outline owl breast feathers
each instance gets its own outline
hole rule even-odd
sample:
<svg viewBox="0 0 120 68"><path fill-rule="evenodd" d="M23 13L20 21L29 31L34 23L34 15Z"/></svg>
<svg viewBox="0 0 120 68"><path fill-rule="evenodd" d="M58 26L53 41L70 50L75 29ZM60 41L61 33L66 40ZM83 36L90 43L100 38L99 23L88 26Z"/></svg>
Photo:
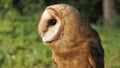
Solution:
<svg viewBox="0 0 120 68"><path fill-rule="evenodd" d="M59 68L104 68L104 51L101 44L101 41L98 34L95 30L91 28L89 24L85 21L83 19L80 15L77 9L69 5L65 4L55 4L57 5L52 5L47 7L43 13L41 17L40 24L39 22L38 30L42 38L44 44L49 45L52 51L52 55L53 59L56 63L58 67Z"/></svg>

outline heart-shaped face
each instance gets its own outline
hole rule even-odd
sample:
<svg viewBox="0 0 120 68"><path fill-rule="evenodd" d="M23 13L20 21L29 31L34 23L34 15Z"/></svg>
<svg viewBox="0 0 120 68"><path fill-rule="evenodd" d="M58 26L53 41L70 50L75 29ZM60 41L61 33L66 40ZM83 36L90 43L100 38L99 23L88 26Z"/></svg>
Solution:
<svg viewBox="0 0 120 68"><path fill-rule="evenodd" d="M59 16L60 15L56 15L58 14L54 9L50 8L46 8L46 10L44 11L39 24L39 29L38 27L40 34L41 32L41 36L44 43L48 43L53 41L57 39L59 38L56 36L58 36L60 32L61 26L62 22L61 24L61 20Z"/></svg>
<svg viewBox="0 0 120 68"><path fill-rule="evenodd" d="M51 43L52 42L57 41L57 45L59 41L59 43L60 43L72 40L76 38L76 37L80 35L79 33L80 23L83 23L81 22L80 21L80 17L78 12L77 9L76 9L69 5L65 4L60 4L56 5L52 5L47 7L43 13L41 19L39 23L39 25L38 29L41 35L42 39L45 44L47 43ZM60 40L60 41L57 40L61 39Z"/></svg>

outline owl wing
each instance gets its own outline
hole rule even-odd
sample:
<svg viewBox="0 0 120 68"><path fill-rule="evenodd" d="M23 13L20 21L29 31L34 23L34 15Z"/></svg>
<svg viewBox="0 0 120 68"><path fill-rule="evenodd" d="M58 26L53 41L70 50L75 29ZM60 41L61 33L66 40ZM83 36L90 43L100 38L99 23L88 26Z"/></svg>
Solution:
<svg viewBox="0 0 120 68"><path fill-rule="evenodd" d="M104 51L100 42L101 41L99 41L95 39L91 39L90 42L90 53L93 58L93 60L94 60L96 64L96 68L104 68Z"/></svg>

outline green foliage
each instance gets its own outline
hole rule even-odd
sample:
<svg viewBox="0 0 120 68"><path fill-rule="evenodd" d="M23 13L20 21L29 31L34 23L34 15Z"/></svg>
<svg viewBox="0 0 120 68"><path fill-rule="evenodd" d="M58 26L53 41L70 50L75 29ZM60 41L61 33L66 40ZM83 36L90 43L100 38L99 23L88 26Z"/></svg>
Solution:
<svg viewBox="0 0 120 68"><path fill-rule="evenodd" d="M30 68L48 68L50 67L52 63L51 58L51 54L50 49L44 46L43 46L42 42L40 38L40 36L37 31L38 24L40 16L38 15L41 15L36 13L36 15L28 17L29 16L22 16L16 13L12 14L11 13L7 15L7 17L3 18L5 19L0 18L0 68Z"/></svg>

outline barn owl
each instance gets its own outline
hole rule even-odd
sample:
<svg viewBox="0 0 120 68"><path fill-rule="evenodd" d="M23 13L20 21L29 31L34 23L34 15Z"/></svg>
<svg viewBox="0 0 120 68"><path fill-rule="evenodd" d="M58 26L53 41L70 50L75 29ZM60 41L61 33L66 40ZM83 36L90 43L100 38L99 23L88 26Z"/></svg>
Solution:
<svg viewBox="0 0 120 68"><path fill-rule="evenodd" d="M44 44L49 46L51 48L53 60L54 60L58 67L59 68L104 68L104 51L101 44L101 41L98 34L95 30L91 28L89 24L85 21L83 19L80 15L77 9L67 4L58 4L54 5L51 5L46 8L41 17L41 19L38 26L38 30L42 38Z"/></svg>

